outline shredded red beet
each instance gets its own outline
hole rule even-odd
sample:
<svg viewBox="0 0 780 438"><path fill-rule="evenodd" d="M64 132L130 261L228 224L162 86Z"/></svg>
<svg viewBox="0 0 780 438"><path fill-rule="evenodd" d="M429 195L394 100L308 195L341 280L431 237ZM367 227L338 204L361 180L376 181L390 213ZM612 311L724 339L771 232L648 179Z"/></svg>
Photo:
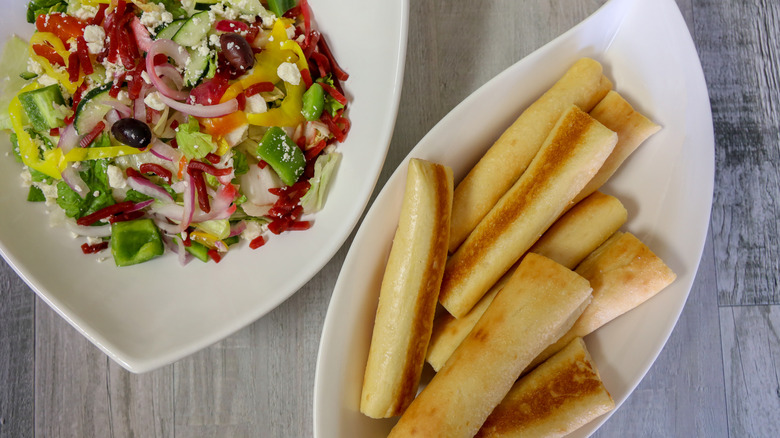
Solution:
<svg viewBox="0 0 780 438"><path fill-rule="evenodd" d="M210 204L206 184L203 175L203 171L188 165L187 171L190 175L197 193L198 203L202 211L207 213L210 212Z"/></svg>
<svg viewBox="0 0 780 438"><path fill-rule="evenodd" d="M214 176L226 176L233 172L233 168L225 168L219 169L209 164L194 160L191 160L188 165L188 171L192 170L196 170L207 173Z"/></svg>
<svg viewBox="0 0 780 438"><path fill-rule="evenodd" d="M88 226L98 221L123 212L133 207L134 203L130 201L125 201L105 207L93 213L77 219L77 224L83 226Z"/></svg>
<svg viewBox="0 0 780 438"><path fill-rule="evenodd" d="M256 249L262 246L266 243L264 238L263 236L259 236L254 239L250 241L249 246L252 249Z"/></svg>
<svg viewBox="0 0 780 438"><path fill-rule="evenodd" d="M121 213L110 217L109 219L109 223L113 224L113 223L133 220L137 219L143 216L145 213L141 210L136 210L134 211Z"/></svg>
<svg viewBox="0 0 780 438"><path fill-rule="evenodd" d="M220 262L222 257L219 253L219 252L214 249L209 249L207 252L208 256L216 263Z"/></svg>
<svg viewBox="0 0 780 438"><path fill-rule="evenodd" d="M106 241L98 243L92 245L85 243L81 245L81 247L83 254L92 254L100 252L108 248L109 242Z"/></svg>
<svg viewBox="0 0 780 438"><path fill-rule="evenodd" d="M87 147L100 135L105 127L105 123L101 121L86 135L80 140L79 145L83 148Z"/></svg>
<svg viewBox="0 0 780 438"><path fill-rule="evenodd" d="M152 163L144 163L139 166L139 170L143 173L150 173L154 174L158 176L164 180L170 185L172 181L172 172L158 164Z"/></svg>

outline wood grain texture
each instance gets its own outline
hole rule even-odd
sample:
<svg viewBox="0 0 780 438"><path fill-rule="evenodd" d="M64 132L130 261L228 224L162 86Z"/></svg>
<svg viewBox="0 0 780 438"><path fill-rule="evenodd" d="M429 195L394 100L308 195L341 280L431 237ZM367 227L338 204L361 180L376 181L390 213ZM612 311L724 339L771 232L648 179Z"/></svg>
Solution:
<svg viewBox="0 0 780 438"><path fill-rule="evenodd" d="M716 258L719 268L716 272L720 305L780 304L780 242L778 238L778 220L780 208L777 203L780 173L777 168L780 157L780 107L780 52L780 2L764 0L742 1L695 0L694 35L708 84L712 108L716 143L716 177L711 226L714 230Z"/></svg>
<svg viewBox="0 0 780 438"><path fill-rule="evenodd" d="M710 232L695 281L682 314L669 340L649 372L627 400L593 437L603 438L619 436L626 431L654 431L653 436L714 438L727 436L726 405L721 356L720 330L714 272L714 257Z"/></svg>
<svg viewBox="0 0 780 438"><path fill-rule="evenodd" d="M35 298L32 292L20 278L16 276L4 260L0 260L0 438L33 437L33 412L34 400L33 396L34 378L33 368L34 362L34 318Z"/></svg>
<svg viewBox="0 0 780 438"><path fill-rule="evenodd" d="M720 308L721 334L722 338L729 427L730 435L737 437L780 437L780 306L755 306L741 307L735 306Z"/></svg>
<svg viewBox="0 0 780 438"><path fill-rule="evenodd" d="M637 390L596 436L701 436L712 437L777 436L780 432L778 399L780 303L777 230L778 162L780 155L778 50L780 3L770 0L677 0L700 53L710 92L716 139L716 183L711 232L692 294L671 339ZM348 247L350 239L332 261L299 292L265 317L221 342L175 364L144 375L131 375L109 360L32 293L6 263L0 261L0 437L110 437L307 437L312 436L312 400L315 365L321 330L330 296ZM579 22L605 0L411 1L409 39L403 92L394 137L375 195L411 148L454 106L497 73Z"/></svg>

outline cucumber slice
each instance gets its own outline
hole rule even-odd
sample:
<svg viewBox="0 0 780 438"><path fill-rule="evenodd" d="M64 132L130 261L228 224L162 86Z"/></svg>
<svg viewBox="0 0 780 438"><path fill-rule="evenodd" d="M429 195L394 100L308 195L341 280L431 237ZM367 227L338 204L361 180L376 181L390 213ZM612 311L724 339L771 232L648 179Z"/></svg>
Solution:
<svg viewBox="0 0 780 438"><path fill-rule="evenodd" d="M206 73L209 67L209 61L212 56L211 50L205 53L207 54L203 55L199 49L188 49L190 56L190 63L185 67L184 77L185 85L189 87L194 87Z"/></svg>
<svg viewBox="0 0 780 438"><path fill-rule="evenodd" d="M186 23L187 19L179 19L181 20L176 20L172 22L166 26L156 34L155 39L172 39L182 26Z"/></svg>
<svg viewBox="0 0 780 438"><path fill-rule="evenodd" d="M108 83L91 90L85 94L76 109L74 123L76 130L79 135L83 135L89 133L105 116L113 107L103 104L97 102L105 99L116 100L108 94L113 84Z"/></svg>
<svg viewBox="0 0 780 438"><path fill-rule="evenodd" d="M64 126L64 115L54 107L56 105L64 105L64 100L58 85L55 84L42 88L25 92L18 95L18 98L27 115L30 122L35 130L39 132L47 132L49 129Z"/></svg>
<svg viewBox="0 0 780 438"><path fill-rule="evenodd" d="M199 44L207 35L211 27L211 21L209 15L209 11L202 11L191 16L181 27L172 38L174 42L187 47L193 47Z"/></svg>

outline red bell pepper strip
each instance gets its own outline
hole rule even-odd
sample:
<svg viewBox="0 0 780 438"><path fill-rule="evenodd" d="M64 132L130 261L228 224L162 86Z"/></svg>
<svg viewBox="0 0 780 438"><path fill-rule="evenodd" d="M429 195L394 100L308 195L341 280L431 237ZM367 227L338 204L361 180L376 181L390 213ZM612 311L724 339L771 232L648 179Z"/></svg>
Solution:
<svg viewBox="0 0 780 438"><path fill-rule="evenodd" d="M47 59L51 64L59 66L65 66L65 62L62 57L57 52L54 48L46 44L33 44L32 48L36 54L43 57Z"/></svg>

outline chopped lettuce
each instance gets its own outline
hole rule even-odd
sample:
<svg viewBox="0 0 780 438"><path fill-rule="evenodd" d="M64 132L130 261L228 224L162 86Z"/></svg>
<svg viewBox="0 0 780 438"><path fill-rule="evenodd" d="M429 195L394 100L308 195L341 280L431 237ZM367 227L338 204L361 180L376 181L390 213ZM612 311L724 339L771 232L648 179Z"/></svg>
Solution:
<svg viewBox="0 0 780 438"><path fill-rule="evenodd" d="M107 168L110 160L102 159L81 162L81 167L80 176L89 188L89 192L83 198L66 184L63 180L57 184L57 192L58 194L57 203L65 212L66 216L74 218L79 218L92 213L115 203L111 189L108 183Z"/></svg>
<svg viewBox="0 0 780 438"><path fill-rule="evenodd" d="M11 129L10 118L8 112L9 104L26 82L19 74L26 71L28 58L29 59L27 42L16 36L12 36L6 43L0 61L0 129Z"/></svg>
<svg viewBox="0 0 780 438"><path fill-rule="evenodd" d="M209 153L213 152L217 149L217 145L215 144L210 134L199 132L199 124L196 118L190 117L188 124L179 125L176 135L176 139L179 150L189 159L202 159Z"/></svg>
<svg viewBox="0 0 780 438"><path fill-rule="evenodd" d="M47 14L54 12L66 12L68 4L65 0L31 0L28 4L26 16L28 23L34 23L38 15Z"/></svg>
<svg viewBox="0 0 780 438"><path fill-rule="evenodd" d="M314 167L314 175L309 181L311 185L310 189L301 199L301 204L307 213L312 213L321 209L324 204L330 181L340 161L341 154L334 152L333 153L322 155L317 158Z"/></svg>

